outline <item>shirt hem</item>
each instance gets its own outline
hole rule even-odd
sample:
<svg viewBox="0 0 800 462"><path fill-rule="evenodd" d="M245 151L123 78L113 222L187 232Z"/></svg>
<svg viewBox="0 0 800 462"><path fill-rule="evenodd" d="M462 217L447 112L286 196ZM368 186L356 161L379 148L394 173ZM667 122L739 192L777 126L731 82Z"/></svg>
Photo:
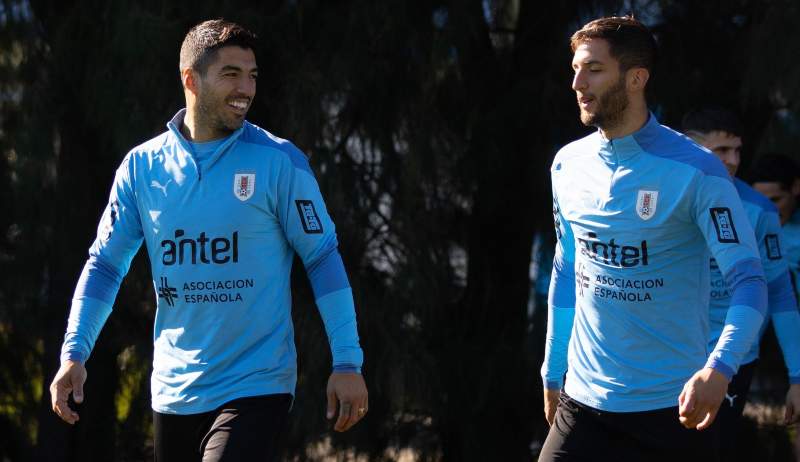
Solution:
<svg viewBox="0 0 800 462"><path fill-rule="evenodd" d="M625 413L651 411L674 407L678 406L678 398L680 391L668 397L648 399L646 402L636 401L636 402L616 400L606 400L602 401L586 394L576 392L565 388L565 393L571 398L581 404L605 412L612 412Z"/></svg>
<svg viewBox="0 0 800 462"><path fill-rule="evenodd" d="M294 397L295 392L293 387L281 385L279 386L255 387L242 390L238 392L223 396L220 396L196 405L179 401L172 404L164 405L159 405L154 402L150 403L153 411L164 414L185 415L198 414L215 410L226 403L236 399L266 395L281 394L288 393Z"/></svg>

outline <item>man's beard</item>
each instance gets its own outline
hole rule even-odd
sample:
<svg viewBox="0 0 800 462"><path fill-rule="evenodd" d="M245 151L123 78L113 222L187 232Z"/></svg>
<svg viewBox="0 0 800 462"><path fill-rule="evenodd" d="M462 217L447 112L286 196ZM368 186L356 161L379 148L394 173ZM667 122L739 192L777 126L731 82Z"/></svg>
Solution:
<svg viewBox="0 0 800 462"><path fill-rule="evenodd" d="M205 88L198 94L197 103L197 111L196 116L200 124L206 126L214 132L227 134L239 129L242 125L242 121L234 118L227 121L222 113L225 109L225 101L215 102L211 96L211 91Z"/></svg>
<svg viewBox="0 0 800 462"><path fill-rule="evenodd" d="M580 114L581 121L584 125L596 127L605 130L613 129L622 123L623 119L624 113L628 106L628 102L627 94L625 90L625 79L623 75L616 83L597 99L597 110L593 113L589 113L581 109Z"/></svg>

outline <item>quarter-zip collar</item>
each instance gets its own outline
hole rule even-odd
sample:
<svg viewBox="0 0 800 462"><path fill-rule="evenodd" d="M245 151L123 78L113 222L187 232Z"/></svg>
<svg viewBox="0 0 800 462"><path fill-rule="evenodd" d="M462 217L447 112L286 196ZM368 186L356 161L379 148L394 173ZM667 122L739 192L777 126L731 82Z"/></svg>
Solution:
<svg viewBox="0 0 800 462"><path fill-rule="evenodd" d="M190 142L181 134L180 127L183 125L186 112L186 107L175 113L175 116L167 123L167 127L183 150L189 154L197 169L199 175L202 179L202 173L199 160L195 158L193 149ZM245 126L248 122L244 121L242 127L236 130L205 160L202 163L206 170L210 169L219 159L229 146L230 146L240 137L244 130Z"/></svg>
<svg viewBox="0 0 800 462"><path fill-rule="evenodd" d="M657 136L661 126L652 112L650 112L646 123L637 131L624 137L607 140L598 129L600 140L600 145L599 154L606 162L614 164L627 161L643 151L642 145L646 145Z"/></svg>

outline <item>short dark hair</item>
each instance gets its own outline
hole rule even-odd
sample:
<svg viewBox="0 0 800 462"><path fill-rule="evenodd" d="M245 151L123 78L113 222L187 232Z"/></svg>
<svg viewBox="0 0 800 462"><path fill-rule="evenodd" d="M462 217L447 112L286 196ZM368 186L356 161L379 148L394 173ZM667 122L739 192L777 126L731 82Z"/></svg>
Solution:
<svg viewBox="0 0 800 462"><path fill-rule="evenodd" d="M179 70L190 68L204 75L215 56L218 49L227 46L236 46L246 49L255 50L256 35L238 24L221 19L205 21L192 27L185 37L181 47Z"/></svg>
<svg viewBox="0 0 800 462"><path fill-rule="evenodd" d="M784 190L791 190L793 183L798 177L798 166L791 158L783 154L773 153L763 155L756 160L752 166L747 176L748 182L752 184L756 182L778 182Z"/></svg>
<svg viewBox="0 0 800 462"><path fill-rule="evenodd" d="M693 110L686 114L682 121L682 128L684 133L690 136L693 132L697 134L704 135L717 131L726 132L737 137L741 137L743 132L742 125L737 115L731 111L720 107L714 107L710 106Z"/></svg>
<svg viewBox="0 0 800 462"><path fill-rule="evenodd" d="M594 20L588 23L572 35L570 43L573 54L582 43L596 39L602 39L608 41L611 56L618 60L621 71L626 71L635 67L645 68L652 73L654 69L656 59L657 47L655 40L650 30L639 21L630 16L621 17L606 17Z"/></svg>

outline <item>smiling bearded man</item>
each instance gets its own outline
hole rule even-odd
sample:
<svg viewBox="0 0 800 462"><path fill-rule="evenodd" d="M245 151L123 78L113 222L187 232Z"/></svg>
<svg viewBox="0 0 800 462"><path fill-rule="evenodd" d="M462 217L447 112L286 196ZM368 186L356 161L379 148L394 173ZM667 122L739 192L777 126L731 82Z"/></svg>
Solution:
<svg viewBox="0 0 800 462"><path fill-rule="evenodd" d="M61 357L61 366L50 387L53 410L67 423L74 424L80 417L66 402L71 392L76 403L84 401L85 363L112 308L119 286L143 240L147 246L157 299L151 384L156 461L275 460L277 437L285 424L298 376L291 312L290 275L295 252L306 268L330 342L333 362L327 390L329 420L339 411L333 429L344 432L364 417L368 409L367 390L361 374L363 355L359 341L352 293L338 248L335 229L306 156L290 143L244 120L256 92L255 36L240 26L220 19L201 23L188 32L181 48L179 69L187 105L167 125L168 131L130 151L117 171L107 207L75 291Z"/></svg>

